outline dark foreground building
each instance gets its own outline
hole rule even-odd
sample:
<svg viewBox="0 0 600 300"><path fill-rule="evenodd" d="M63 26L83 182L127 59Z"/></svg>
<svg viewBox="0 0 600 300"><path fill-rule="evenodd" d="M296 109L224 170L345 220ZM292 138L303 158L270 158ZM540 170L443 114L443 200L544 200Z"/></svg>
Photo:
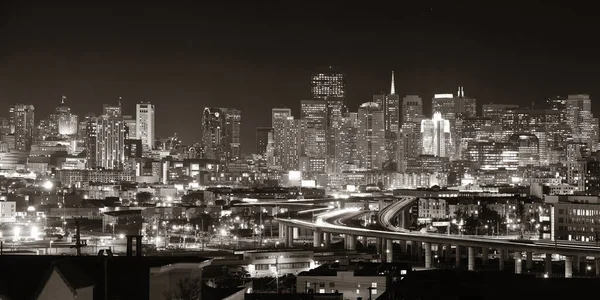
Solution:
<svg viewBox="0 0 600 300"><path fill-rule="evenodd" d="M513 299L574 299L588 297L596 285L600 284L600 280L595 278L586 279L568 278L539 278L529 275L519 275L506 272L476 272L445 270L423 271L413 272L398 284L389 287L386 292L377 298L381 300L386 299L420 300L437 299L459 300L466 299L496 299L500 300Z"/></svg>
<svg viewBox="0 0 600 300"><path fill-rule="evenodd" d="M210 263L209 259L197 257L146 257L124 256L27 256L5 255L0 257L0 299L6 300L53 299L129 299L169 299L169 293L173 299L179 298L186 293L208 293L203 299L210 299L217 291L206 291L202 289L201 279L202 268ZM194 282L194 278L200 278Z"/></svg>

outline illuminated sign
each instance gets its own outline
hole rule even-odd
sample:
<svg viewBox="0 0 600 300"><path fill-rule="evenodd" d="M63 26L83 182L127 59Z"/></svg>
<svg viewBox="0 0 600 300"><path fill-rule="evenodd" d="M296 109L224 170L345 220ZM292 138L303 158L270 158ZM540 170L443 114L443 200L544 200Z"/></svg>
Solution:
<svg viewBox="0 0 600 300"><path fill-rule="evenodd" d="M452 98L454 98L453 94L449 93L451 94L436 94L434 95L434 99Z"/></svg>

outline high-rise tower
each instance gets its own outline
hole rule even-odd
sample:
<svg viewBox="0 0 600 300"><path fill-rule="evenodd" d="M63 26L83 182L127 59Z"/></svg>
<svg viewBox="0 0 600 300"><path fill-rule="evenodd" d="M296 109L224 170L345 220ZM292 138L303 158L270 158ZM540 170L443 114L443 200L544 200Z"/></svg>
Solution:
<svg viewBox="0 0 600 300"><path fill-rule="evenodd" d="M149 103L141 103L136 105L136 128L135 137L141 140L143 148L147 150L152 150L154 145L155 139L155 106Z"/></svg>

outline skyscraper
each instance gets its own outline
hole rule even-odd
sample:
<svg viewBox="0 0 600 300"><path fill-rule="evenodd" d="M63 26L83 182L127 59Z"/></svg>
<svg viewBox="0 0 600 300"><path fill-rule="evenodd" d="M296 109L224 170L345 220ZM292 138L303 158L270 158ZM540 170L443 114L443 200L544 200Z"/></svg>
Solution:
<svg viewBox="0 0 600 300"><path fill-rule="evenodd" d="M336 153L334 162L333 171L338 173L347 170L354 170L360 165L360 161L358 160L356 151L357 143L358 115L357 113L347 113L339 120L340 129L336 135L335 150Z"/></svg>
<svg viewBox="0 0 600 300"><path fill-rule="evenodd" d="M298 158L298 140L299 120L295 120L292 115L290 109L286 108L272 108L272 122L273 152L274 161L270 162L271 166L280 168L283 170L297 170L299 161Z"/></svg>
<svg viewBox="0 0 600 300"><path fill-rule="evenodd" d="M96 166L108 169L122 169L125 158L124 145L125 127L121 113L122 111L120 101L118 106L104 105L103 115L97 118L96 123Z"/></svg>
<svg viewBox="0 0 600 300"><path fill-rule="evenodd" d="M56 110L56 114L58 127L58 134L62 136L73 136L77 134L78 116L74 114L72 114L70 108L65 104L66 96L62 96L61 103L57 106Z"/></svg>
<svg viewBox="0 0 600 300"><path fill-rule="evenodd" d="M241 142L240 138L241 114L240 110L231 108L223 109L223 111L225 114L225 154L227 161L235 161L241 157Z"/></svg>
<svg viewBox="0 0 600 300"><path fill-rule="evenodd" d="M327 101L323 100L301 100L301 109L302 133L303 138L301 146L301 155L309 157L325 157L327 152L327 111L328 113Z"/></svg>
<svg viewBox="0 0 600 300"><path fill-rule="evenodd" d="M238 159L241 154L240 135L241 113L239 110L230 108L221 108L205 107L202 119L202 145L204 158L213 159L224 161L229 161Z"/></svg>
<svg viewBox="0 0 600 300"><path fill-rule="evenodd" d="M432 119L428 119L422 120L421 126L422 154L433 155L439 157L447 157L447 151L450 146L447 142L451 141L450 136L450 122L442 117L441 112L435 112Z"/></svg>
<svg viewBox="0 0 600 300"><path fill-rule="evenodd" d="M98 118L91 114L89 114L84 117L85 131L81 133L85 135L82 137L86 150L87 168L96 168L97 166L96 158L97 134L97 128Z"/></svg>
<svg viewBox="0 0 600 300"><path fill-rule="evenodd" d="M386 158L384 113L378 104L373 102L362 103L358 110L357 121L357 149L358 159L360 162L360 168L367 169L381 169Z"/></svg>
<svg viewBox="0 0 600 300"><path fill-rule="evenodd" d="M592 125L593 117L591 110L591 100L589 95L583 94L577 95L568 95L566 103L566 116L568 124L570 124L572 136L574 141L588 143L591 149L592 144L598 141L592 141L592 137L594 136L593 131L594 126Z"/></svg>
<svg viewBox="0 0 600 300"><path fill-rule="evenodd" d="M408 95L403 98L402 103L402 107L401 118L402 124L409 122L420 122L423 117L423 103L421 98L417 95Z"/></svg>
<svg viewBox="0 0 600 300"><path fill-rule="evenodd" d="M344 74L336 70L331 66L324 70L314 73L311 79L311 92L314 100L326 100L334 98L343 99L345 98L345 78Z"/></svg>
<svg viewBox="0 0 600 300"><path fill-rule="evenodd" d="M257 127L256 130L256 154L263 155L265 155L267 151L267 148L269 140L269 136L272 132L274 128L268 127Z"/></svg>
<svg viewBox="0 0 600 300"><path fill-rule="evenodd" d="M136 105L136 123L135 138L142 140L142 147L147 150L150 150L154 148L155 136L155 106L149 103L141 103Z"/></svg>
<svg viewBox="0 0 600 300"><path fill-rule="evenodd" d="M389 94L383 93L377 95L373 95L373 102L377 103L383 111L384 115L384 122L385 126L386 134L393 133L397 133L399 129L400 119L400 100L399 95L395 94L394 72L392 70L391 81L391 86Z"/></svg>
<svg viewBox="0 0 600 300"><path fill-rule="evenodd" d="M35 123L34 120L34 106L32 105L15 104L9 108L10 116L10 120L11 130L14 134L15 140L15 150L26 151L30 149L32 140Z"/></svg>

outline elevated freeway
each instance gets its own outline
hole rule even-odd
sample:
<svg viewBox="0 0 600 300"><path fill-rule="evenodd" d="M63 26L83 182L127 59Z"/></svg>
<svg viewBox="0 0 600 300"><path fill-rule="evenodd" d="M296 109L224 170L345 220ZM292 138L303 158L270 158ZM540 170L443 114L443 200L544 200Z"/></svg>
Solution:
<svg viewBox="0 0 600 300"><path fill-rule="evenodd" d="M564 256L565 270L565 277L572 277L573 259L579 261L580 257L595 257L597 275L600 275L600 247L594 244L544 241L533 241L490 239L483 236L462 236L442 234L414 232L392 225L391 219L398 215L401 211L414 203L415 197L396 197L395 202L380 210L377 216L379 222L387 230L378 230L348 226L344 220L355 218L370 212L356 209L340 209L321 214L313 221L277 218L285 231L285 239L286 245L291 246L293 242L291 231L295 228L304 228L314 231L314 243L315 247L328 246L332 233L344 236L346 249L355 250L357 237L370 238L376 238L385 246L386 260L391 260L392 242L397 241L409 242L424 249L425 267L430 269L432 265L432 245L437 245L437 250L445 248L447 255L454 246L456 262L460 265L461 253L460 248L467 248L468 270L475 270L475 257L481 253L482 261L487 262L490 249L497 250L499 254L499 268L504 269L504 261L509 259L508 252L514 252L516 271L521 272L522 253L526 253L527 268L531 268L533 253L545 254L546 273L551 273L552 255L556 254Z"/></svg>

